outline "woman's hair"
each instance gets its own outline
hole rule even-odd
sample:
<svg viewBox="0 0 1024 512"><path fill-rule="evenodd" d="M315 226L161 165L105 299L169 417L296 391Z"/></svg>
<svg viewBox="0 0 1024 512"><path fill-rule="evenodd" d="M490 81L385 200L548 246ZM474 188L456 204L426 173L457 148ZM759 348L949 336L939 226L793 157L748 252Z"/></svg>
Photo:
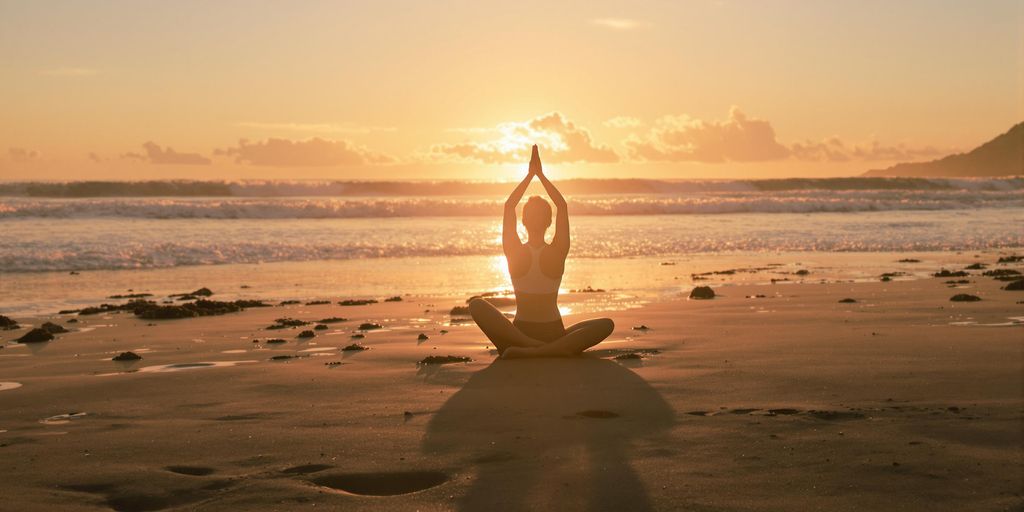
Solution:
<svg viewBox="0 0 1024 512"><path fill-rule="evenodd" d="M552 217L552 209L550 205L546 200L539 196L531 196L527 201L523 209L523 225L529 228L532 226L546 228L551 225Z"/></svg>

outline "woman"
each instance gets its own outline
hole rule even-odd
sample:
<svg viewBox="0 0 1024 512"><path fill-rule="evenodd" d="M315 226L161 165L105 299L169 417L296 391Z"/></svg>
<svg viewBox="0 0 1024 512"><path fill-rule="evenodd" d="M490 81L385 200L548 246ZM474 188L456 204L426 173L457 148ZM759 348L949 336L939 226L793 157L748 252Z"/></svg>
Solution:
<svg viewBox="0 0 1024 512"><path fill-rule="evenodd" d="M557 295L570 245L568 212L565 199L543 173L537 146L533 145L528 175L514 190L505 203L503 225L503 247L516 297L517 309L515 319L511 322L491 304L481 299L474 299L469 305L471 316L504 358L531 357L551 357L576 355L606 339L614 330L614 323L608 318L587 320L565 328L557 304ZM534 176L540 181L557 209L555 230L551 244L545 244L544 235L552 220L551 206L539 196L532 196L523 208L523 224L528 234L527 243L522 243L517 232L516 219L516 208Z"/></svg>

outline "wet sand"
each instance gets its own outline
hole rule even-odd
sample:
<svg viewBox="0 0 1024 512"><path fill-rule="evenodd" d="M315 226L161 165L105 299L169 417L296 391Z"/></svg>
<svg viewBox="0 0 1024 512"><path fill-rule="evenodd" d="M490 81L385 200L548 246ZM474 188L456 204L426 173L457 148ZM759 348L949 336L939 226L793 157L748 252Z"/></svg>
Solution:
<svg viewBox="0 0 1024 512"><path fill-rule="evenodd" d="M290 510L313 507L344 510L1013 510L1022 508L1024 435L1024 293L1000 290L1006 283L978 276L954 290L942 278L892 282L716 286L715 300L676 299L610 314L618 324L611 339L581 358L555 360L500 361L474 324L447 325L454 299L414 297L362 306L296 305L255 308L227 315L173 320L143 320L125 312L87 316L61 315L19 319L23 329L0 332L0 494L9 510ZM46 343L18 345L10 341L49 320L74 330ZM349 321L271 330L264 329L283 317L307 320L344 316ZM427 356L471 357L469 363L416 364ZM382 325L353 340L354 329L365 322ZM949 302L956 292L978 295L979 302ZM110 361L125 350L143 356L139 361ZM339 350L355 342L370 350ZM296 337L309 328L314 338Z"/></svg>

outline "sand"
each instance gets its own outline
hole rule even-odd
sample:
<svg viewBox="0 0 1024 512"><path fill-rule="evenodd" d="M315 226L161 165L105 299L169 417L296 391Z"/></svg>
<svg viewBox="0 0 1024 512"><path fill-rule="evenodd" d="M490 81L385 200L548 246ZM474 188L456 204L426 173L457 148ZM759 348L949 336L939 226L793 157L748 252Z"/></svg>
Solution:
<svg viewBox="0 0 1024 512"><path fill-rule="evenodd" d="M26 328L49 320L76 330L48 343L20 346L9 342L28 329L0 332L6 345L0 354L0 509L6 510L410 510L1020 510L1024 505L1024 326L1009 319L1024 316L1024 293L999 290L1004 283L981 277L953 290L940 279L887 282L716 286L715 300L674 299L608 315L618 323L613 337L581 358L501 361L473 324L444 325L455 299L414 297L366 306L289 305L193 319L145 321L126 313L79 317L79 324L67 324L68 314L19 320ZM332 316L349 317L306 340L295 337L310 326L264 331L280 316L311 320ZM470 356L470 363L417 365L425 356ZM352 341L352 329L366 321L384 326ZM955 292L979 295L980 302L950 303ZM144 358L130 363L109 360L129 350ZM252 343L252 339L284 338L285 344ZM355 340L370 350L340 351ZM633 352L640 358L614 359Z"/></svg>

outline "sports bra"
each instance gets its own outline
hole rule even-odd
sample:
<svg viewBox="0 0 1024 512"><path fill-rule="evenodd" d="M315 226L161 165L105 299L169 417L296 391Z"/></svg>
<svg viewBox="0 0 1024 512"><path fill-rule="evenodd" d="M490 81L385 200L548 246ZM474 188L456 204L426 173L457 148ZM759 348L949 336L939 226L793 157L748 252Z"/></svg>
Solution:
<svg viewBox="0 0 1024 512"><path fill-rule="evenodd" d="M531 252L531 263L528 271L524 274L517 277L513 276L511 279L515 293L540 294L557 294L561 280L561 275L556 278L549 277L543 273L541 269L540 258L542 252L546 245L536 248L529 245L524 245Z"/></svg>

